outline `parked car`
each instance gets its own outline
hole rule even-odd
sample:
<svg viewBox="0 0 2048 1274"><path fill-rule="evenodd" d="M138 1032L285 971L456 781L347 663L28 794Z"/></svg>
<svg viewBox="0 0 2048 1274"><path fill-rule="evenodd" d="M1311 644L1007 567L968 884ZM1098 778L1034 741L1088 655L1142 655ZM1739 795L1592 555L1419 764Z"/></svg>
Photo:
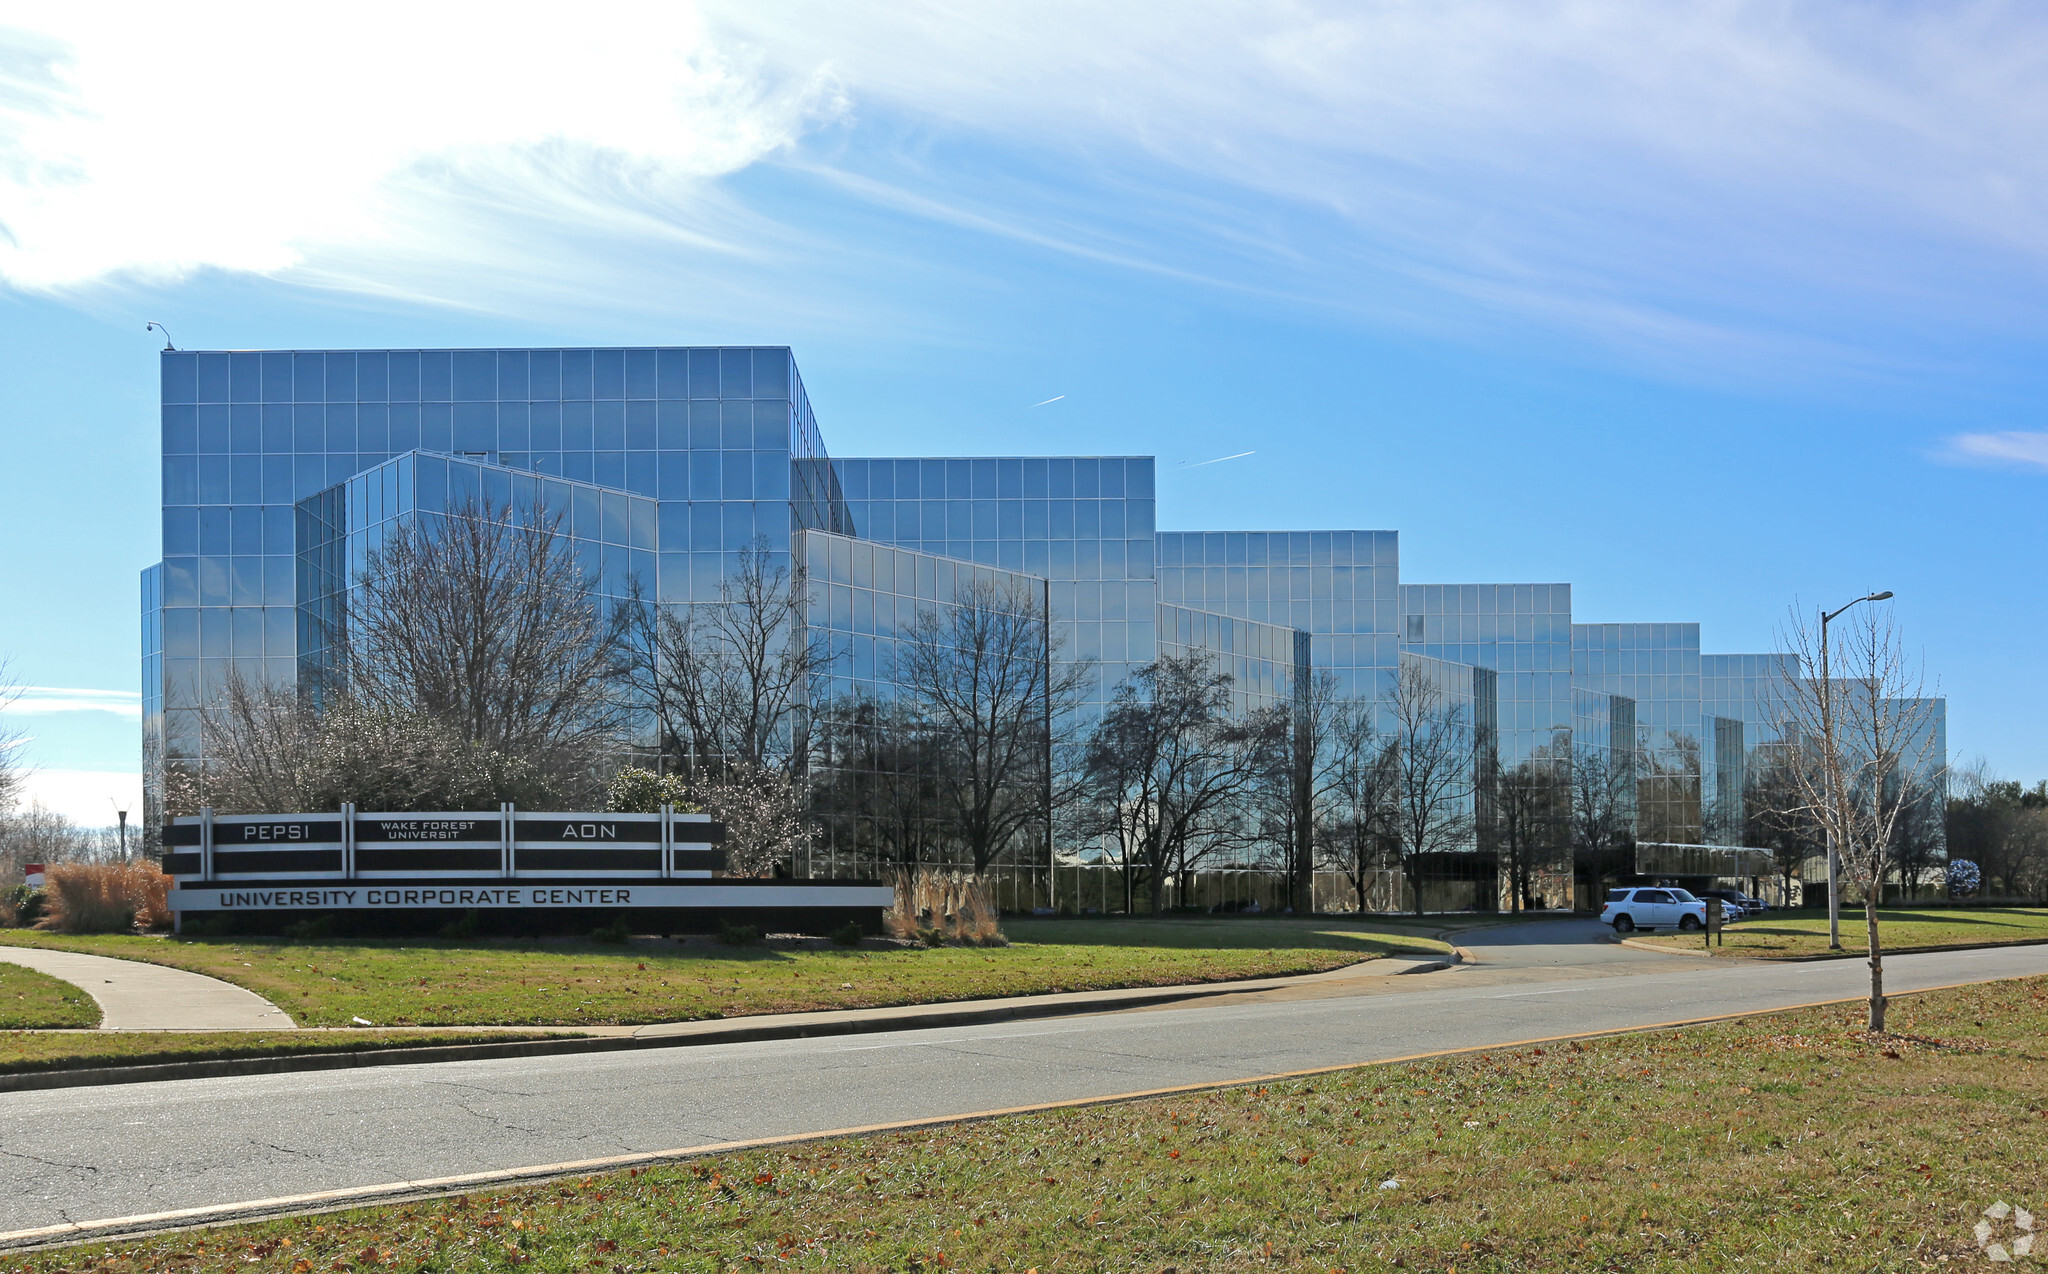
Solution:
<svg viewBox="0 0 2048 1274"><path fill-rule="evenodd" d="M1668 887L1640 887L1611 889L1599 919L1619 933L1666 928L1697 931L1706 924L1706 904L1685 890Z"/></svg>
<svg viewBox="0 0 2048 1274"><path fill-rule="evenodd" d="M1724 921L1733 922L1760 913L1761 903L1745 895L1738 890L1725 888L1700 890L1698 896L1703 900L1710 898L1719 898L1723 904Z"/></svg>

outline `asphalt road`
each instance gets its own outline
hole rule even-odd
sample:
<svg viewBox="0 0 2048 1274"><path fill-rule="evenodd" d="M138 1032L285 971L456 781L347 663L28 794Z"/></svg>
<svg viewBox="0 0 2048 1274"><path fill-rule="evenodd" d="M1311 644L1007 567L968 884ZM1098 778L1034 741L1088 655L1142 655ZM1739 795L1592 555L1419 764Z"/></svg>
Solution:
<svg viewBox="0 0 2048 1274"><path fill-rule="evenodd" d="M1061 1101L1802 1004L1861 994L1867 974L1861 961L1765 965L1636 952L1596 941L1598 930L1569 922L1474 933L1461 940L1478 958L1470 969L1363 981L1338 994L1233 997L1186 1007L865 1036L0 1094L0 1232L337 1189ZM2048 946L1896 957L1886 963L1893 991L2048 972Z"/></svg>

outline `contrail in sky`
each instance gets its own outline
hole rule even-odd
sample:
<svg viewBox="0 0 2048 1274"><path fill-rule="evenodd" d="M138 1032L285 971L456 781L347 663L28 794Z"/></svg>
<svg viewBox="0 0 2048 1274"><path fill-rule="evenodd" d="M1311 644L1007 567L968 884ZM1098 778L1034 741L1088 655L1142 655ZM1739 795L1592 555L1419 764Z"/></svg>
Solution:
<svg viewBox="0 0 2048 1274"><path fill-rule="evenodd" d="M1062 400L1066 395L1062 394L1035 404L1031 404L1032 408L1040 407L1055 402Z"/></svg>
<svg viewBox="0 0 2048 1274"><path fill-rule="evenodd" d="M1181 462L1181 467L1191 468L1204 466L1254 455L1255 451L1248 451L1204 461L1192 463L1185 461Z"/></svg>

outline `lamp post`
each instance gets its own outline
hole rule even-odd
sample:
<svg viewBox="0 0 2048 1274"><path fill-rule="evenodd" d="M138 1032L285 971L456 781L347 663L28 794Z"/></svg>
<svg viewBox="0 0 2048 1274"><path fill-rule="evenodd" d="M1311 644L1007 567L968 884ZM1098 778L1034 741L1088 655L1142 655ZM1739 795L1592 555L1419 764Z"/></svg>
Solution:
<svg viewBox="0 0 2048 1274"><path fill-rule="evenodd" d="M1880 601L1892 598L1894 594L1888 590L1859 597L1831 612L1823 611L1820 620L1820 704L1823 733L1823 782L1828 812L1824 822L1826 841L1828 884L1829 949L1840 950L1838 852L1833 822L1835 801L1834 782L1836 766L1832 688L1829 660L1828 623L1854 606L1865 601ZM1873 884L1881 890L1882 881Z"/></svg>

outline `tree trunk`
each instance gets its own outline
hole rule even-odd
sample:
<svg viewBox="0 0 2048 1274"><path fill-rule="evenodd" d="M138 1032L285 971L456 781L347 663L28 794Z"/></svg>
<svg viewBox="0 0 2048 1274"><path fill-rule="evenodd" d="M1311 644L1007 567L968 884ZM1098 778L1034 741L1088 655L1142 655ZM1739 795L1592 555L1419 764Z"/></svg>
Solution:
<svg viewBox="0 0 2048 1274"><path fill-rule="evenodd" d="M1883 975L1878 916L1878 896L1881 892L1881 884L1867 892L1864 906L1866 925L1870 974L1869 1021L1868 1029L1871 1033L1882 1034L1886 1029L1886 998L1883 992Z"/></svg>

